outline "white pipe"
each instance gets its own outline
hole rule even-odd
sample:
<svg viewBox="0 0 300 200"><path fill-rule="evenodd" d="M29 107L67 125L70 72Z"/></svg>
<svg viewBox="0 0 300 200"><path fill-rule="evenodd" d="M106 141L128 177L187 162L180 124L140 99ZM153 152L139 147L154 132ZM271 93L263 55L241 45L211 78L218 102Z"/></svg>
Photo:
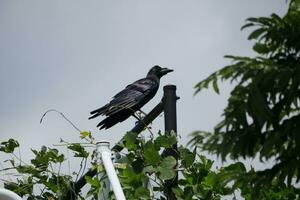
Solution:
<svg viewBox="0 0 300 200"><path fill-rule="evenodd" d="M102 161L106 172L110 182L116 198L118 200L126 200L120 183L113 165L111 158L111 154L112 154L109 146L110 146L109 142L105 141L102 141L97 143L97 149Z"/></svg>
<svg viewBox="0 0 300 200"><path fill-rule="evenodd" d="M0 188L0 200L22 200L22 198L15 193L9 190L2 188Z"/></svg>

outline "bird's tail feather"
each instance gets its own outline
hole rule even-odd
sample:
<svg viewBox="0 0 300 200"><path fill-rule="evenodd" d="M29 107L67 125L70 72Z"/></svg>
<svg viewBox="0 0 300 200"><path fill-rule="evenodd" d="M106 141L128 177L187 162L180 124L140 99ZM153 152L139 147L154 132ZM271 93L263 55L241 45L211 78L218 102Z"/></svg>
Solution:
<svg viewBox="0 0 300 200"><path fill-rule="evenodd" d="M113 126L118 123L123 121L128 118L131 114L127 112L122 112L124 113L120 113L112 115L106 118L100 122L97 126L97 127L101 127L98 129L107 129Z"/></svg>
<svg viewBox="0 0 300 200"><path fill-rule="evenodd" d="M113 115L123 110L133 111L132 108L133 105L134 107L135 103L136 102L122 102L111 106L110 108L105 111L105 114L108 115Z"/></svg>
<svg viewBox="0 0 300 200"><path fill-rule="evenodd" d="M108 104L98 109L92 111L89 113L93 116L89 117L89 119L92 119L96 117L101 115L106 112L109 106Z"/></svg>

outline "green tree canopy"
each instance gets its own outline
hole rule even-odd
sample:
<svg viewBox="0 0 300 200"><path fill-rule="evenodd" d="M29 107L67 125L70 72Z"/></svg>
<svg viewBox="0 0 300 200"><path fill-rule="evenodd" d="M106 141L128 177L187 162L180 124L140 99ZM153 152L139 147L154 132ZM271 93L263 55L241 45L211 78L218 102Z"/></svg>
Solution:
<svg viewBox="0 0 300 200"><path fill-rule="evenodd" d="M210 133L200 131L194 134L193 143L210 152L219 155L224 161L229 157L233 159L244 158L253 158L259 155L260 161L275 160L273 167L256 173L248 173L248 176L243 176L244 180L250 185L258 189L275 182L290 185L300 180L300 109L299 105L300 101L300 0L291 0L288 11L283 17L273 14L269 17L249 18L242 29L249 28L254 28L247 39L254 41L253 49L258 55L254 57L225 56L232 60L232 64L224 67L212 74L207 78L196 85L196 94L211 84L215 91L219 94L218 81L230 80L235 85L229 97L227 106L224 110L223 119L219 124L215 126L214 131Z"/></svg>

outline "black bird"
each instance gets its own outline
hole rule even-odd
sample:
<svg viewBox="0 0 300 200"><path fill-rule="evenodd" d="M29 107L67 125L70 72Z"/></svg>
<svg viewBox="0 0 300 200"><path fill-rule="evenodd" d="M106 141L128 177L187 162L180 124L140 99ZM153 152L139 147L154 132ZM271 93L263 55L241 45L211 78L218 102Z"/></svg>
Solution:
<svg viewBox="0 0 300 200"><path fill-rule="evenodd" d="M160 78L168 73L174 70L166 68L162 68L159 66L153 66L150 70L145 78L138 80L133 83L129 85L123 90L116 94L110 102L104 106L89 113L93 116L88 118L91 119L105 114L106 118L100 122L97 126L101 129L105 128L106 129L111 127L120 122L124 121L132 115L137 111L141 109L148 101L154 97L159 87Z"/></svg>

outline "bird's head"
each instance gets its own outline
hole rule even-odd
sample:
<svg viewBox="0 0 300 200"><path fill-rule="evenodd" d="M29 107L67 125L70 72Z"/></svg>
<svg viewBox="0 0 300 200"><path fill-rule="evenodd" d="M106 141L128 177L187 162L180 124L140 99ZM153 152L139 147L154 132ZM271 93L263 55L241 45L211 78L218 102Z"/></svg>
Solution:
<svg viewBox="0 0 300 200"><path fill-rule="evenodd" d="M160 78L170 72L174 71L173 69L163 68L157 65L153 67L149 70L149 71L147 75L147 76L151 75L155 75Z"/></svg>

